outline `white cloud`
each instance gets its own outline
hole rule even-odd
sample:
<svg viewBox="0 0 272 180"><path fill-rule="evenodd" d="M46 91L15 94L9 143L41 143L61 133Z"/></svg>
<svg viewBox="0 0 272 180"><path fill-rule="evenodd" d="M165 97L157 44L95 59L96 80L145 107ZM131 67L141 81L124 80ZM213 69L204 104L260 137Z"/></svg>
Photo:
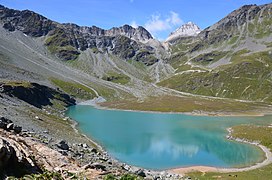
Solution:
<svg viewBox="0 0 272 180"><path fill-rule="evenodd" d="M131 24L132 27L137 28L138 26L139 25L135 22L137 21L132 21Z"/></svg>
<svg viewBox="0 0 272 180"><path fill-rule="evenodd" d="M153 14L149 20L145 23L145 28L155 36L159 32L165 31L172 30L183 23L183 22L180 18L178 13L172 11L171 10L170 15L169 14L166 18L162 18L160 14Z"/></svg>
<svg viewBox="0 0 272 180"><path fill-rule="evenodd" d="M171 17L167 19L171 24L176 25L180 25L184 22L179 18L179 14L172 11L169 13L171 13Z"/></svg>
<svg viewBox="0 0 272 180"><path fill-rule="evenodd" d="M160 15L152 15L150 20L145 24L145 28L149 31L152 32L163 31L171 28L170 23L166 20L161 19Z"/></svg>

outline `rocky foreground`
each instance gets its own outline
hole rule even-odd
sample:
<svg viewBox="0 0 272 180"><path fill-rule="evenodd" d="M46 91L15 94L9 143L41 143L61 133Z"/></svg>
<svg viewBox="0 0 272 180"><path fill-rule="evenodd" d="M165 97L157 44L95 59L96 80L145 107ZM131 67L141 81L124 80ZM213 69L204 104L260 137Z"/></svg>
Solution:
<svg viewBox="0 0 272 180"><path fill-rule="evenodd" d="M16 125L10 120L4 117L0 117L0 166L2 174L1 173L2 178L8 176L22 177L27 174L38 174L44 172L44 171L60 173L63 179L69 178L71 173L78 177L93 179L101 179L106 175L111 174L118 177L128 173L147 179L180 179L181 176L168 173L164 171L160 172L156 172L126 165L111 158L106 152L102 152L98 149L91 147L86 144L71 144L62 139L58 144L43 143L38 135L32 132L22 130L22 127Z"/></svg>
<svg viewBox="0 0 272 180"><path fill-rule="evenodd" d="M63 179L68 179L72 176L78 179L102 179L110 176L120 178L126 174L145 179L180 179L183 177L165 171L157 172L127 165L116 160L111 157L100 147L84 136L78 133L73 126L73 121L64 116L63 110L56 110L56 101L59 107L62 101L65 107L73 104L74 100L67 95L62 93L57 90L36 84L21 82L3 82L1 85L2 89L0 93L0 114L0 165L1 179L12 176L19 178L27 176L34 176L38 174L49 173L56 173ZM31 96L33 101L29 100ZM39 91L42 89L47 91Z"/></svg>

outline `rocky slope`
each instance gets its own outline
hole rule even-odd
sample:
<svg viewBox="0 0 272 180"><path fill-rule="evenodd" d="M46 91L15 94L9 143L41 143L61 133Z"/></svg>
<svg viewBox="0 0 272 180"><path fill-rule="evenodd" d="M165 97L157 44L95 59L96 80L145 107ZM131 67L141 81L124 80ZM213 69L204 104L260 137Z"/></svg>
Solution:
<svg viewBox="0 0 272 180"><path fill-rule="evenodd" d="M0 82L0 174L0 178L4 179L8 176L13 176L18 178L51 179L67 179L71 178L78 179L102 179L109 174L114 177L120 177L126 174L131 174L131 178L136 176L161 179L168 177L173 177L170 179L180 179L181 176L166 172L162 173L130 166L119 162L112 158L98 145L76 131L74 127L74 123L69 118L65 116L63 112L67 106L74 105L75 100L58 89L54 89L40 84L23 81L11 81L5 80Z"/></svg>
<svg viewBox="0 0 272 180"><path fill-rule="evenodd" d="M68 179L74 176L76 178L82 178L80 174L84 174L85 177L91 179L98 178L101 173L99 170L94 167L81 166L74 160L71 157L65 156L60 152L49 147L46 144L42 143L40 139L33 137L31 137L31 133L26 131L20 132L15 133L12 129L7 129L5 130L0 128L0 175L1 179L5 179L5 177L10 176L16 177L18 178L22 177L26 178L45 179L51 178L54 179L56 178L61 179ZM4 120L12 122L12 121L2 117L0 123L4 123L3 119Z"/></svg>
<svg viewBox="0 0 272 180"><path fill-rule="evenodd" d="M64 60L75 60L81 52L87 49L97 49L105 53L110 52L125 59L135 58L135 60L139 61L139 55L142 61L149 65L154 64L157 60L154 56L152 60L149 59L150 54L154 54L154 51L152 47L141 44L153 38L149 32L142 27L134 28L128 25L117 28L113 28L109 30L105 30L94 26L92 27L81 27L74 24L59 24L29 10L21 11L5 8L4 6L0 6L0 19L4 28L10 31L20 30L27 35L34 37L46 37L45 44L48 48L50 52L55 54L60 58ZM145 50L150 53L146 55ZM143 57L148 60L146 62Z"/></svg>
<svg viewBox="0 0 272 180"><path fill-rule="evenodd" d="M219 42L228 40L232 38L241 39L243 36L244 38L249 37L259 39L271 35L271 3L266 5L259 6L255 5L246 5L234 11L224 18L215 24L207 28L202 32L201 31L200 37L205 40L209 44L219 43Z"/></svg>
<svg viewBox="0 0 272 180"><path fill-rule="evenodd" d="M195 37L177 40L171 48L172 52L170 62L176 70L175 75L159 84L182 91L209 96L231 98L264 102L271 102L272 94L266 90L271 88L271 56L272 49L271 45L272 35L272 17L271 13L272 7L272 3L260 6L254 5L246 5L234 11L224 18L212 26L205 29Z"/></svg>
<svg viewBox="0 0 272 180"><path fill-rule="evenodd" d="M184 37L197 36L201 31L201 30L196 24L192 22L189 22L185 24L180 27L170 34L166 40L166 42L172 42L180 38Z"/></svg>

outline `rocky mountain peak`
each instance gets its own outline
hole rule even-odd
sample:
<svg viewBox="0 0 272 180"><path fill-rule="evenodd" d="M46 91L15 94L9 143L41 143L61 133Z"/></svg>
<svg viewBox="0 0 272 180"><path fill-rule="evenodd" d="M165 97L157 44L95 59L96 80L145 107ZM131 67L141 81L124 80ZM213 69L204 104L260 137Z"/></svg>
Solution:
<svg viewBox="0 0 272 180"><path fill-rule="evenodd" d="M208 28L209 30L218 29L216 28L223 29L226 25L229 26L233 27L237 26L241 26L249 21L255 17L261 9L259 6L255 5L245 5L235 10L228 15L212 26Z"/></svg>
<svg viewBox="0 0 272 180"><path fill-rule="evenodd" d="M169 35L169 36L166 40L167 42L171 41L180 37L185 37L194 36L198 35L201 31L201 30L196 24L192 22L187 22L189 23L184 24Z"/></svg>
<svg viewBox="0 0 272 180"><path fill-rule="evenodd" d="M144 28L140 26L135 28L129 25L124 25L120 27L115 27L108 30L103 29L95 26L89 27L83 26L79 26L75 24L71 23L66 23L60 24L50 20L43 16L36 13L32 11L26 10L20 11L7 8L1 5L0 8L0 22L4 24L5 29L12 31L16 29L24 32L25 34L30 35L35 37L44 36L50 31L58 27L62 28L71 32L75 32L81 34L83 33L87 36L113 36L111 37L122 35L127 37L133 40L141 42L146 42L150 39L153 39L151 34Z"/></svg>
<svg viewBox="0 0 272 180"><path fill-rule="evenodd" d="M6 8L7 7L1 6L0 7L0 21L4 28L10 31L14 31L16 29L21 31L26 34L30 35L34 37L37 37L45 35L56 26L56 22L55 24L54 22L49 20L43 16L29 10L20 11Z"/></svg>
<svg viewBox="0 0 272 180"><path fill-rule="evenodd" d="M153 39L151 34L144 28L140 26L136 28L133 27L129 25L124 25L120 27L116 27L109 29L111 30L106 30L105 35L111 36L122 35L123 35L134 40L141 42L146 42L150 39Z"/></svg>
<svg viewBox="0 0 272 180"><path fill-rule="evenodd" d="M254 4L252 5L245 5L236 10L233 11L225 17L213 25L203 30L199 35L202 39L208 39L210 44L217 43L228 39L232 37L239 36L246 38L246 36L262 38L264 34L269 34L271 31L271 17L272 3L259 6Z"/></svg>

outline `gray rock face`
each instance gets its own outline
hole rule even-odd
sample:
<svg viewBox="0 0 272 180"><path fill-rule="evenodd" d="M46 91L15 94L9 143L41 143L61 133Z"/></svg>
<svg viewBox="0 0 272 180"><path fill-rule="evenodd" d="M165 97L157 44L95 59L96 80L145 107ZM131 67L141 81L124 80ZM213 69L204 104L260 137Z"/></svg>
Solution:
<svg viewBox="0 0 272 180"><path fill-rule="evenodd" d="M147 30L140 26L136 28L126 25L119 27L115 27L108 30L105 30L95 26L90 27L82 26L83 27L70 23L61 24L50 20L34 12L27 10L21 11L5 8L4 6L0 6L0 24L9 31L19 30L28 35L34 37L47 36L45 43L51 53L56 54L60 59L67 60L75 60L79 56L81 52L89 48L99 49L99 52L106 53L110 52L124 59L130 59L135 56L140 49L150 49L144 43L151 39L153 39L151 35ZM154 54L155 50L153 50L152 54Z"/></svg>
<svg viewBox="0 0 272 180"><path fill-rule="evenodd" d="M4 6L0 6L0 21L4 24L4 28L8 29L9 31L13 31L16 29L21 31L27 34L32 36L37 37L45 35L57 25L53 22L42 16L38 14L28 10L20 11L15 10L6 8Z"/></svg>
<svg viewBox="0 0 272 180"><path fill-rule="evenodd" d="M64 150L69 150L69 147L66 141L62 140L56 145L61 149Z"/></svg>
<svg viewBox="0 0 272 180"><path fill-rule="evenodd" d="M25 174L26 173L35 173L40 172L40 170L35 164L28 156L28 155L25 150L24 147L20 146L18 142L15 141L8 138L6 138L0 137L0 179L5 179L4 176L9 175L17 176L21 176ZM20 169L20 171L17 170Z"/></svg>
<svg viewBox="0 0 272 180"><path fill-rule="evenodd" d="M265 27L267 25L264 23L267 19L271 19L272 4L267 4L262 6L252 5L246 5L232 12L227 16L215 24L209 27L202 31L199 35L202 39L209 40L209 44L211 44L222 41L226 40L231 37L240 35L243 36L247 35L252 36L259 32L257 32L256 33L254 29L248 29L248 26L260 26L258 27L262 29L262 31L270 31L271 33L271 26ZM258 23L258 25L257 25L253 23ZM260 32L263 33L265 32Z"/></svg>
<svg viewBox="0 0 272 180"><path fill-rule="evenodd" d="M111 36L113 37L118 36L120 35L125 36L133 40L141 42L145 42L149 40L149 39L153 39L152 35L144 28L141 26L134 28L132 26L128 25L124 25L120 27L114 27L108 30L105 30L101 28L94 26L90 27L82 26L82 27L75 24L69 23L65 23L67 24L63 24L67 30L76 32L74 33L77 34L82 34L84 37L93 36L99 37L104 36Z"/></svg>
<svg viewBox="0 0 272 180"><path fill-rule="evenodd" d="M254 5L246 5L232 12L228 15L213 25L203 30L195 37L191 37L190 39L187 38L181 39L185 41L178 41L173 43L172 40L170 43L174 44L182 42L198 42L192 47L190 47L189 53L193 53L202 50L206 49L211 46L215 44L215 47L220 47L224 43L234 44L237 46L244 44L248 41L250 41L253 39L261 39L270 36L272 31L271 21L272 15L271 13L272 9L272 3L260 6Z"/></svg>
<svg viewBox="0 0 272 180"><path fill-rule="evenodd" d="M150 53L154 54L155 50L149 46L144 45L142 43L146 42L152 38L151 34L146 30L142 27L134 28L128 25L125 25L121 27L115 27L109 30L102 29L95 26L89 27L81 27L74 24L63 24L61 27L49 33L49 35L56 37L56 34L59 34L53 42L54 45L56 45L55 42L60 42L63 44L56 44L59 46L66 46L68 45L80 50L83 51L89 48L92 49L99 49L100 52L105 53L111 52L111 53L120 57L124 59L129 59L134 58L138 51L142 50L151 49ZM50 46L50 43L45 44Z"/></svg>
<svg viewBox="0 0 272 180"><path fill-rule="evenodd" d="M13 150L12 152L12 148L9 147L8 142L7 142L4 140L0 138L0 170L4 168L8 163L8 161L9 161L11 157L14 152Z"/></svg>
<svg viewBox="0 0 272 180"><path fill-rule="evenodd" d="M106 30L105 33L106 36L114 36L123 35L134 40L141 42L145 42L149 40L149 39L153 39L151 35L146 29L141 26L134 28L128 25L124 25L124 26L117 28L115 27L109 30Z"/></svg>

